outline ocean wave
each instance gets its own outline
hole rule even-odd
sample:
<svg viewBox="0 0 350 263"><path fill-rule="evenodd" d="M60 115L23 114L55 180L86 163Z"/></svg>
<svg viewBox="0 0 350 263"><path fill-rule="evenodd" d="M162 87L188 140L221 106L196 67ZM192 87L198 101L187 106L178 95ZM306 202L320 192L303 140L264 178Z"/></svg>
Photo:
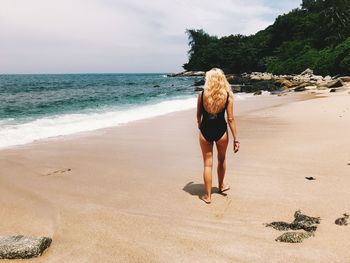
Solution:
<svg viewBox="0 0 350 263"><path fill-rule="evenodd" d="M97 130L98 129L110 127L135 121L155 117L174 112L190 109L196 107L196 98L190 97L191 98L169 100L150 105L135 107L123 110L113 111L108 111L96 113L72 114L66 114L58 116L54 116L37 119L26 123L11 124L1 123L0 132L0 148L4 148L12 146L30 143L37 140L64 135L68 135L81 132Z"/></svg>
<svg viewBox="0 0 350 263"><path fill-rule="evenodd" d="M65 114L41 118L23 123L14 123L13 120L8 122L4 120L0 121L0 148L5 148L13 146L27 144L39 140L58 136L67 135L120 125L135 121L163 115L170 113L191 109L196 107L197 101L197 97L189 97L187 98L167 100L152 105L140 106L135 106L132 108L121 110L107 110L103 112L72 114ZM247 94L235 94L235 100L244 100L253 95Z"/></svg>

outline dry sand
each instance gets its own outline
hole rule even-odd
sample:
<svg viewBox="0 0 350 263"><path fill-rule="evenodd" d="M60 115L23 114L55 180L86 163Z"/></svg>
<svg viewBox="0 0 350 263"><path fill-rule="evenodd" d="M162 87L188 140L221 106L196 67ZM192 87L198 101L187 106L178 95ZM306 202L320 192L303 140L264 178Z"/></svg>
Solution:
<svg viewBox="0 0 350 263"><path fill-rule="evenodd" d="M211 205L204 204L198 197L203 192L202 169L202 159L198 139L194 110L177 113L93 132L45 140L19 147L0 151L0 234L46 235L53 238L53 243L43 256L29 261L32 262L350 262L350 226L336 226L333 221L346 212L350 213L350 158L350 95L346 92L331 94L321 98L306 100L304 95L289 95L284 97L266 96L236 102L235 107L241 150L234 156L231 143L228 152L228 165L226 181L232 186L226 197L215 193ZM282 233L271 228L265 228L264 223L275 221L292 221L294 211L300 209L310 216L320 216L322 221L314 236L299 244L279 243L273 240ZM316 181L306 181L305 176L314 176ZM216 184L216 171L213 178Z"/></svg>

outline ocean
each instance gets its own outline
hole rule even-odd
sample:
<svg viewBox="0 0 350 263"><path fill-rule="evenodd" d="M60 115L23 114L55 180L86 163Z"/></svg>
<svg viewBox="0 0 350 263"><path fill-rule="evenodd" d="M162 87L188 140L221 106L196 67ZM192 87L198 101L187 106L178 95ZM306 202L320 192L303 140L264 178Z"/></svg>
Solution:
<svg viewBox="0 0 350 263"><path fill-rule="evenodd" d="M58 136L99 129L174 112L195 108L197 93L193 86L195 77L168 77L164 74L38 74L33 75L0 75L0 148L4 148L28 143L38 140ZM244 99L245 95L237 93L236 98Z"/></svg>

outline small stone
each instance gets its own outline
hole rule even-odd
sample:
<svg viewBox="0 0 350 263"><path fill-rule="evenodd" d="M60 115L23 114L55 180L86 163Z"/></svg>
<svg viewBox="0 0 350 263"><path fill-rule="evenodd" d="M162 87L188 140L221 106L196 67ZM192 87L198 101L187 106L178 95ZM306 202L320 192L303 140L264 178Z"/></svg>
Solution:
<svg viewBox="0 0 350 263"><path fill-rule="evenodd" d="M313 232L287 232L283 234L275 239L277 242L294 243L299 243L303 242L303 240L308 238L315 235L314 234Z"/></svg>
<svg viewBox="0 0 350 263"><path fill-rule="evenodd" d="M31 237L20 235L15 236L0 236L0 259L24 259L36 257L40 256L44 251L46 249L51 245L52 239L47 237Z"/></svg>
<svg viewBox="0 0 350 263"><path fill-rule="evenodd" d="M346 214L346 213L342 215L344 216L335 220L335 224L340 225L338 226L348 225L347 219L348 221L349 217L349 214Z"/></svg>
<svg viewBox="0 0 350 263"><path fill-rule="evenodd" d="M316 178L312 177L304 177L308 180L316 180Z"/></svg>
<svg viewBox="0 0 350 263"><path fill-rule="evenodd" d="M337 89L334 88L330 89L330 92L336 92L336 90Z"/></svg>
<svg viewBox="0 0 350 263"><path fill-rule="evenodd" d="M258 91L257 91L253 94L256 95L262 95L262 91L260 90Z"/></svg>
<svg viewBox="0 0 350 263"><path fill-rule="evenodd" d="M152 87L160 87L160 85L155 85Z"/></svg>

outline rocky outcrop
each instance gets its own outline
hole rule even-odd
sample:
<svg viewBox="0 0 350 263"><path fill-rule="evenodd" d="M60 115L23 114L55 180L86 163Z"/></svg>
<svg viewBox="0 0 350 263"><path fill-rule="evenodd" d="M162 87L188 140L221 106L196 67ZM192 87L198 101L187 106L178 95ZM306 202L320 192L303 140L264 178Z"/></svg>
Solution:
<svg viewBox="0 0 350 263"><path fill-rule="evenodd" d="M36 257L41 255L44 251L46 249L51 245L52 239L47 237L30 237L19 235L15 236L0 236L0 259L24 259Z"/></svg>
<svg viewBox="0 0 350 263"><path fill-rule="evenodd" d="M227 75L227 78L230 84L236 85L233 91L244 92L255 92L258 90L264 90L269 91L273 94L281 95L291 91L299 92L309 90L322 90L335 88L338 89L344 86L344 81L350 81L350 77L339 77L333 78L329 76L324 77L319 75L315 75L311 69L307 69L298 75L274 75L270 73L259 72L245 73L238 76L231 74ZM237 85L240 85L238 90Z"/></svg>
<svg viewBox="0 0 350 263"><path fill-rule="evenodd" d="M336 77L316 75L314 74L313 70L308 68L298 75L275 75L271 73L261 72L244 73L239 75L233 74L227 74L226 77L231 86L233 92L241 92L254 93L261 90L265 90L278 95L285 94L292 91L299 92L309 90L317 90L338 89L344 86L344 82L350 82L350 76L346 77ZM179 73L169 74L168 77L201 77L205 76L205 71L184 71ZM193 86L197 87L205 85L204 78L196 78Z"/></svg>
<svg viewBox="0 0 350 263"><path fill-rule="evenodd" d="M184 72L176 73L167 74L168 77L180 77L197 76L205 76L205 72L203 71L182 71Z"/></svg>

